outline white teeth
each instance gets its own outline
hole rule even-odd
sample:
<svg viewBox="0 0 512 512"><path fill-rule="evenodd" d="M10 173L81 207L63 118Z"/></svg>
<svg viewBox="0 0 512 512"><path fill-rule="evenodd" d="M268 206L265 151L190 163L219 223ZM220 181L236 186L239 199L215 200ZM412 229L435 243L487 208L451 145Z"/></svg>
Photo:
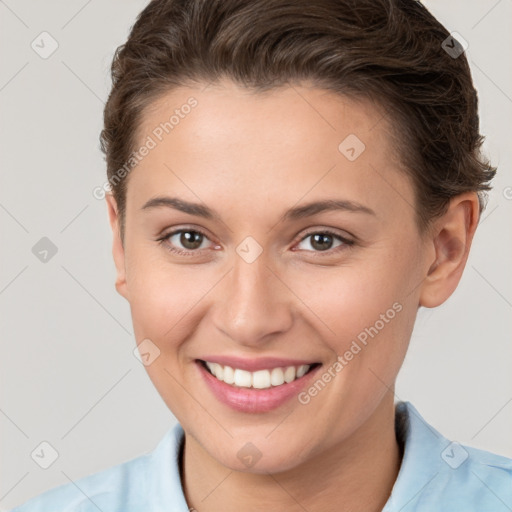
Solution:
<svg viewBox="0 0 512 512"><path fill-rule="evenodd" d="M223 380L224 368L220 365L217 363L212 363L208 362L206 363L212 374L218 378L218 379Z"/></svg>
<svg viewBox="0 0 512 512"><path fill-rule="evenodd" d="M251 387L252 383L252 377L251 372L239 369L235 369L234 374L234 383L236 386L243 387Z"/></svg>
<svg viewBox="0 0 512 512"><path fill-rule="evenodd" d="M219 379L223 379L224 373L224 367L219 364L215 364L215 368L214 375Z"/></svg>
<svg viewBox="0 0 512 512"><path fill-rule="evenodd" d="M259 389L269 388L271 384L270 372L267 370L262 370L252 373L252 387Z"/></svg>
<svg viewBox="0 0 512 512"><path fill-rule="evenodd" d="M309 365L302 365L298 367L297 372L297 378L299 378L303 376L308 370L309 369Z"/></svg>
<svg viewBox="0 0 512 512"><path fill-rule="evenodd" d="M229 384L241 387L260 389L267 389L273 386L279 386L285 383L289 383L305 375L310 368L310 365L290 366L282 368L278 367L271 370L260 370L253 372L240 369L234 369L229 366L223 366L217 363L206 362L206 365L210 371L217 379Z"/></svg>
<svg viewBox="0 0 512 512"><path fill-rule="evenodd" d="M283 369L281 368L274 368L271 373L270 376L270 380L272 385L275 386L281 385L285 383Z"/></svg>
<svg viewBox="0 0 512 512"><path fill-rule="evenodd" d="M290 366L286 368L284 372L284 379L286 383L291 383L294 379L295 381L296 373L295 367L291 366Z"/></svg>
<svg viewBox="0 0 512 512"><path fill-rule="evenodd" d="M224 373L223 378L218 380L222 380L228 384L233 384L234 382L234 369L228 366L224 366Z"/></svg>

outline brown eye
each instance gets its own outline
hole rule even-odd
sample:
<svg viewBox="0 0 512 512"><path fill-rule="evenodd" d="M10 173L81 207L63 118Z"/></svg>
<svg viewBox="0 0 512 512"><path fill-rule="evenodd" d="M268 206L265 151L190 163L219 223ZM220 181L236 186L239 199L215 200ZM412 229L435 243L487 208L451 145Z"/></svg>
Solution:
<svg viewBox="0 0 512 512"><path fill-rule="evenodd" d="M322 251L330 249L333 243L333 239L332 235L319 233L317 234L311 235L311 246L317 250Z"/></svg>
<svg viewBox="0 0 512 512"><path fill-rule="evenodd" d="M185 249L189 250L193 250L198 249L201 245L203 238L203 234L193 231L181 231L179 234L179 240L180 244L182 244Z"/></svg>
<svg viewBox="0 0 512 512"><path fill-rule="evenodd" d="M166 246L166 248L173 252L186 255L192 253L197 252L201 249L205 248L204 242L210 241L206 235L196 230L190 229L181 229L170 232L158 240L158 241Z"/></svg>
<svg viewBox="0 0 512 512"><path fill-rule="evenodd" d="M332 253L338 250L342 250L354 244L354 242L345 238L338 234L325 229L321 231L311 232L301 239L299 246L306 243L309 238L309 243L304 247L299 247L299 249L311 252L327 252Z"/></svg>

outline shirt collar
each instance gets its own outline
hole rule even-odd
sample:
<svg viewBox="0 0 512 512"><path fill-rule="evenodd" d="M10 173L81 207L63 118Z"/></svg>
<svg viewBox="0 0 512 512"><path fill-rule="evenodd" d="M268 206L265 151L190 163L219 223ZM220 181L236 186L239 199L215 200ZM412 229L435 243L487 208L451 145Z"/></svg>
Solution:
<svg viewBox="0 0 512 512"><path fill-rule="evenodd" d="M178 422L174 427L170 429L155 449L150 455L151 460L148 466L148 471L146 474L147 488L151 494L147 501L151 503L151 512L184 512L189 510L182 490L179 466L179 459L181 446L184 441L184 432L182 427Z"/></svg>
<svg viewBox="0 0 512 512"><path fill-rule="evenodd" d="M440 471L442 462L440 454L443 449L449 445L449 441L425 421L413 405L408 402L399 402L396 406L396 424L403 424L401 443L404 447L402 460L398 476L393 487L392 492L382 512L387 512L404 507L420 493ZM189 510L182 490L179 466L180 449L184 440L184 430L178 422L160 442L154 451L150 454L151 460L146 474L147 486L151 493L152 511L181 512ZM400 435L399 428L396 433Z"/></svg>
<svg viewBox="0 0 512 512"><path fill-rule="evenodd" d="M441 458L441 451L451 443L435 429L425 421L413 405L409 402L398 402L396 406L395 412L396 423L404 422L402 442L404 446L404 450L400 469L390 497L383 510L385 512L392 510L398 510L404 507L426 488L441 470L444 463Z"/></svg>

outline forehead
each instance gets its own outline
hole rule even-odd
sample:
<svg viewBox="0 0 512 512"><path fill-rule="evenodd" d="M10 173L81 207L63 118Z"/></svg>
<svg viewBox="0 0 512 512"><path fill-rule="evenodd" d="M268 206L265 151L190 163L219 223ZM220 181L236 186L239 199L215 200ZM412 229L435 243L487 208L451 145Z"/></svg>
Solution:
<svg viewBox="0 0 512 512"><path fill-rule="evenodd" d="M370 203L378 207L395 206L400 195L410 196L412 191L406 175L398 171L399 163L390 141L389 130L382 109L368 101L358 101L324 90L305 85L295 85L256 93L227 81L220 84L193 88L183 87L173 90L153 103L144 113L137 137L139 146L150 140L152 148L130 174L130 181L138 186L128 186L128 198L140 204L151 196L180 191L185 199L219 202L225 206L233 203L243 195L247 209L262 203L296 203L302 199L311 200L329 195Z"/></svg>
<svg viewBox="0 0 512 512"><path fill-rule="evenodd" d="M383 107L368 100L351 98L327 90L316 88L310 84L284 86L262 92L258 92L239 86L227 80L195 88L179 87L162 96L147 107L144 111L138 131L138 139L161 129L164 138L172 132L177 143L181 134L195 137L195 141L204 151L213 148L218 152L217 142L223 142L231 146L242 145L250 139L255 150L263 143L266 148L279 147L293 147L297 154L310 152L321 140L326 148L349 134L358 135L368 145L385 149L389 142L386 136L388 129L385 119L386 113ZM170 121L172 126L161 126ZM189 107L193 98L195 106ZM379 124L381 129L375 129Z"/></svg>

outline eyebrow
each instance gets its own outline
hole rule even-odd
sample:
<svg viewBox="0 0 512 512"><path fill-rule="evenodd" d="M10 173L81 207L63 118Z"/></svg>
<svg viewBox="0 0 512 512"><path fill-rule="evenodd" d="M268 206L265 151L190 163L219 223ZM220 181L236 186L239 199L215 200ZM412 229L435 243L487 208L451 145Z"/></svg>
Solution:
<svg viewBox="0 0 512 512"><path fill-rule="evenodd" d="M308 203L302 206L295 207L287 210L281 218L281 221L297 220L327 211L344 211L356 213L363 213L376 216L376 214L373 210L357 202L346 200L341 200L327 199ZM216 212L208 207L198 203L189 202L175 197L160 196L148 200L141 209L143 210L162 207L166 207L178 210L188 214L209 219L221 220L220 215Z"/></svg>

